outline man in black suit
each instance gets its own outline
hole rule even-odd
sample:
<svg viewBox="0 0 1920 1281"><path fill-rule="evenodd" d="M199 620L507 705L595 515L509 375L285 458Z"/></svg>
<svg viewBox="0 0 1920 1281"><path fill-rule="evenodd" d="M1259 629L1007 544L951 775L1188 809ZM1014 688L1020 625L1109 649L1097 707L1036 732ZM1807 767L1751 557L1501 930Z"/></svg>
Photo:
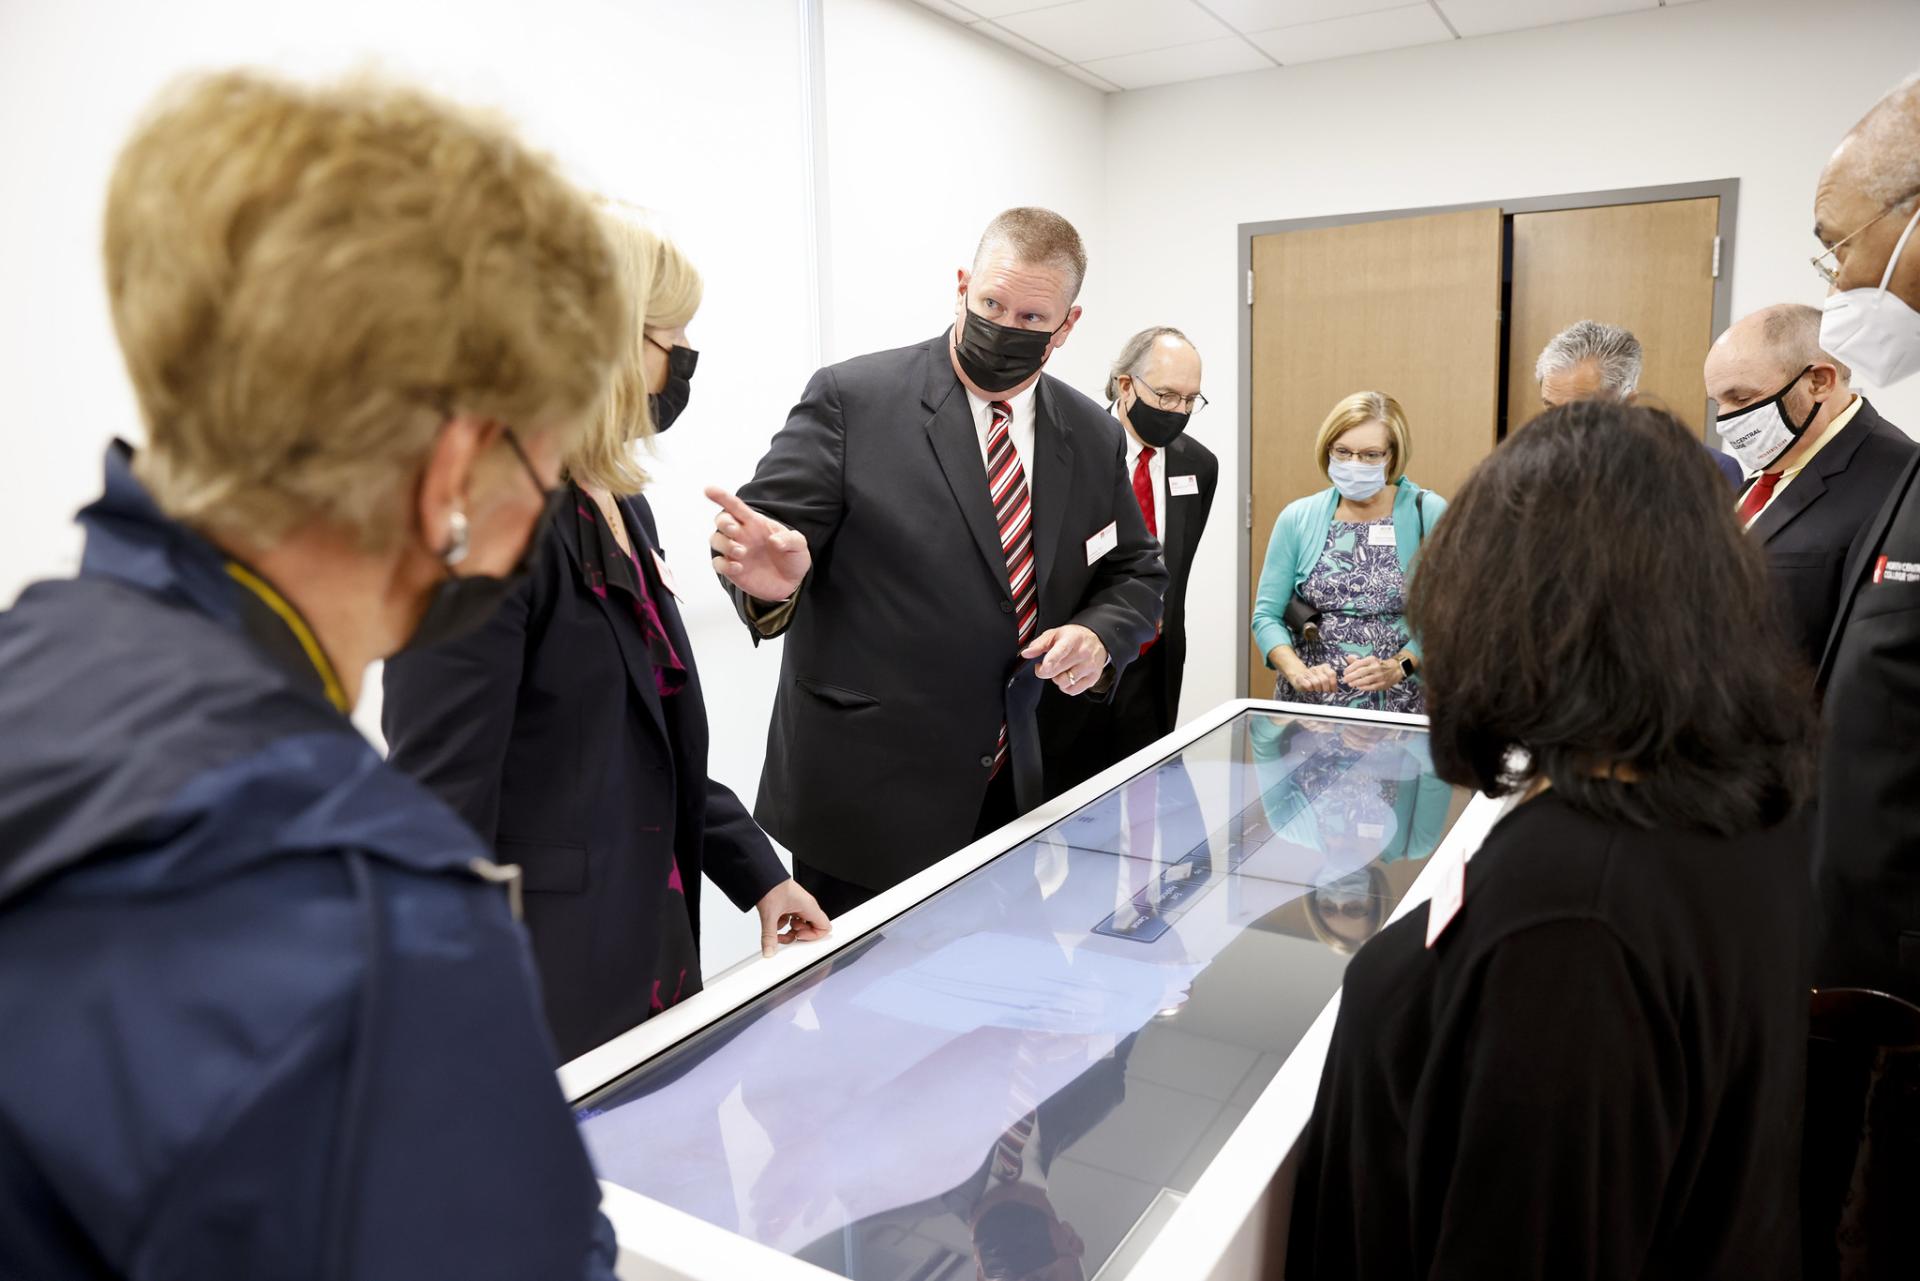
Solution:
<svg viewBox="0 0 1920 1281"><path fill-rule="evenodd" d="M1814 856L1818 903L1815 983L1872 987L1920 1002L1920 478L1920 454L1902 468L1882 509L1863 533L1847 569L1836 627L1823 659L1827 737ZM1920 370L1920 97L1920 77L1888 94L1843 141L1823 172L1816 196L1816 233L1830 251L1815 261L1833 289L1826 302L1820 345L1869 385L1882 389Z"/></svg>
<svg viewBox="0 0 1920 1281"><path fill-rule="evenodd" d="M1850 389L1850 369L1819 348L1820 310L1790 303L1766 308L1735 322L1713 345L1704 364L1705 384L1718 409L1716 426L1729 450L1754 476L1736 503L1737 516L1752 538L1763 546L1789 633L1812 669L1818 665L1838 610L1845 568L1856 541L1879 510L1901 469L1916 452L1914 444Z"/></svg>
<svg viewBox="0 0 1920 1281"><path fill-rule="evenodd" d="M1105 390L1127 437L1126 469L1147 530L1159 540L1168 574L1162 627L1120 681L1110 701L1073 698L1053 689L1043 693L1039 713L1047 795L1057 795L1172 731L1177 720L1186 651L1184 599L1196 551L1210 511L1218 479L1218 461L1212 452L1185 433L1191 415L1203 405L1201 360L1193 344L1178 329L1154 326L1129 338L1115 363Z"/></svg>
<svg viewBox="0 0 1920 1281"><path fill-rule="evenodd" d="M1076 231L1056 213L1024 207L998 215L981 240L971 270L959 270L953 328L931 341L821 369L738 498L719 489L713 561L756 639L787 636L755 817L794 854L796 878L835 916L1017 816L1041 800L1041 763L1033 712L1045 680L1075 697L1104 697L1157 628L1166 574L1125 475L1122 432L1098 406L1041 370L1075 325L1086 258Z"/></svg>

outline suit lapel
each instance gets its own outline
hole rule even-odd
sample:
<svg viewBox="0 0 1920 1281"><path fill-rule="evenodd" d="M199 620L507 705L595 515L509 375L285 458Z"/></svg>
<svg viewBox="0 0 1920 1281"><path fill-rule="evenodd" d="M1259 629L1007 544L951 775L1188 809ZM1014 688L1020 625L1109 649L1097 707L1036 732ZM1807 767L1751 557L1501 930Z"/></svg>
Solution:
<svg viewBox="0 0 1920 1281"><path fill-rule="evenodd" d="M935 455L974 542L996 583L1010 598L1005 555L998 535L971 402L947 358L945 336L928 346L928 368L922 403L931 412L925 427Z"/></svg>
<svg viewBox="0 0 1920 1281"><path fill-rule="evenodd" d="M1784 493L1768 505L1748 531L1750 536L1764 545L1780 532L1796 517L1826 491L1825 479L1814 468L1809 468L1795 477Z"/></svg>
<svg viewBox="0 0 1920 1281"><path fill-rule="evenodd" d="M1165 500L1161 520L1161 536L1163 560L1170 574L1175 572L1189 544L1189 513L1197 509L1193 503L1180 504L1173 494L1172 483L1176 474L1185 475L1190 464L1184 450L1185 436L1176 438L1164 453ZM1174 587L1170 581L1169 595Z"/></svg>
<svg viewBox="0 0 1920 1281"><path fill-rule="evenodd" d="M603 582L596 585L589 574L581 538L579 511L562 511L557 531L567 549L580 589L596 599L619 649L630 683L646 706L663 739L667 736L664 711L656 684L651 658L647 651L636 619L618 617L616 611L632 609L624 594L612 593ZM605 517L585 494L576 490L575 499L596 523ZM637 521L629 521L629 535L641 539L635 545L637 550L644 548L644 536ZM674 637L678 653L685 654L684 637ZM650 560L644 553L637 559Z"/></svg>
<svg viewBox="0 0 1920 1281"><path fill-rule="evenodd" d="M1073 448L1069 430L1054 410L1049 378L1043 374L1035 390L1035 436L1030 483L1032 498L1038 583L1042 601L1059 557L1065 553L1062 544L1066 513L1071 505L1074 475Z"/></svg>
<svg viewBox="0 0 1920 1281"><path fill-rule="evenodd" d="M1863 401L1848 424L1831 440L1827 442L1780 496L1762 512L1748 533L1764 545L1784 529L1827 490L1826 479L1844 471L1873 427L1875 418L1870 407Z"/></svg>

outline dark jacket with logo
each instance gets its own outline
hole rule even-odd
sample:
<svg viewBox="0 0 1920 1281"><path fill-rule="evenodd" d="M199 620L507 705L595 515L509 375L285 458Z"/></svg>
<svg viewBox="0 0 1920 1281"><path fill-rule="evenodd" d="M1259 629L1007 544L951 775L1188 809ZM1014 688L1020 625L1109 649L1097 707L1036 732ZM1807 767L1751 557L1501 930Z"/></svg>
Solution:
<svg viewBox="0 0 1920 1281"><path fill-rule="evenodd" d="M1763 547L1789 637L1797 644L1809 668L1818 664L1839 608L1847 565L1856 543L1878 513L1904 465L1917 452L1913 442L1862 400L1851 421L1820 449L1806 466L1749 527L1749 535Z"/></svg>
<svg viewBox="0 0 1920 1281"><path fill-rule="evenodd" d="M1909 458L1877 516L1865 528L1847 567L1836 623L1823 660L1825 731L1814 871L1818 918L1814 979L1816 985L1872 987L1920 1002L1920 453Z"/></svg>
<svg viewBox="0 0 1920 1281"><path fill-rule="evenodd" d="M9 1278L463 1278L610 1277L612 1251L591 1169L553 1075L525 942L503 894L470 866L489 853L441 802L387 766L333 705L290 627L233 578L216 548L158 513L118 447L109 455L105 496L81 515L88 542L79 577L33 585L0 620L0 1198L0 1275Z"/></svg>

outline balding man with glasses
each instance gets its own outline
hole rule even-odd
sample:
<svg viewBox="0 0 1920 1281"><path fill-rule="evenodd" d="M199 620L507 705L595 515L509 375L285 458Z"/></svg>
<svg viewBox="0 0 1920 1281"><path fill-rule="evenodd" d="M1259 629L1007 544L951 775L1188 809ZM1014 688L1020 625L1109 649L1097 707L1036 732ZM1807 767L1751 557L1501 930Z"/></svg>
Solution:
<svg viewBox="0 0 1920 1281"><path fill-rule="evenodd" d="M1121 676L1109 702L1069 697L1055 688L1042 694L1039 717L1048 796L1057 795L1171 731L1177 721L1186 649L1184 600L1194 557L1210 511L1218 478L1218 459L1186 431L1192 418L1204 407L1201 358L1192 342L1176 328L1158 325L1136 333L1124 345L1112 367L1105 395L1126 433L1125 466L1148 533L1159 541L1168 577L1161 628Z"/></svg>

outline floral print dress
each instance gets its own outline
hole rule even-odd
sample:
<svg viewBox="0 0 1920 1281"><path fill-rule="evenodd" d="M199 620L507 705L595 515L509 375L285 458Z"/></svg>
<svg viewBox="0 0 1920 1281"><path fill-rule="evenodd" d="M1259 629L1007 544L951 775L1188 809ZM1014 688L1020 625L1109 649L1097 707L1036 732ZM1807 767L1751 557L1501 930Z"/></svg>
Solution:
<svg viewBox="0 0 1920 1281"><path fill-rule="evenodd" d="M1371 523L1333 521L1319 559L1297 591L1321 610L1319 642L1296 641L1296 653L1306 666L1330 665L1342 683L1331 695L1298 691L1282 675L1277 682L1276 699L1399 713L1425 713L1424 690L1418 678L1404 680L1384 691L1369 693L1351 689L1344 682L1345 665L1354 658L1368 656L1389 659L1406 647L1411 637L1405 621L1405 576L1393 541L1376 541L1370 530L1394 527L1391 517Z"/></svg>

